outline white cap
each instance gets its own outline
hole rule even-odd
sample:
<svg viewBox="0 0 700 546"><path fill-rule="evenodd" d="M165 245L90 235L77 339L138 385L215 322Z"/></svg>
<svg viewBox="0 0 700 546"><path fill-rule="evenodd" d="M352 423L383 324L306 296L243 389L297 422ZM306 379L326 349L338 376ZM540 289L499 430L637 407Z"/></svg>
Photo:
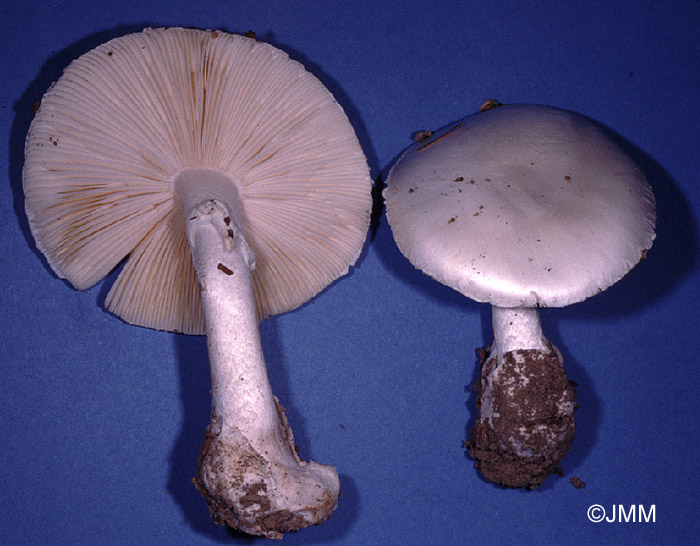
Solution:
<svg viewBox="0 0 700 546"><path fill-rule="evenodd" d="M57 275L83 290L93 285L129 255L128 260L106 300L107 308L127 321L149 327L192 333L204 333L197 283L185 233L182 203L173 196L173 182L182 170L203 168L221 172L235 183L247 240L257 256L253 280L258 314L261 318L296 308L346 271L359 255L366 235L371 207L371 182L366 160L345 113L326 88L300 64L276 48L249 38L220 32L175 28L151 29L113 39L75 60L44 96L26 141L24 185L28 218L38 246Z"/></svg>
<svg viewBox="0 0 700 546"><path fill-rule="evenodd" d="M391 169L384 194L388 219L400 250L414 265L432 277L475 300L502 307L563 306L586 299L614 284L641 260L654 241L655 205L653 193L640 169L630 157L592 122L574 113L539 105L505 105L469 116L409 148Z"/></svg>

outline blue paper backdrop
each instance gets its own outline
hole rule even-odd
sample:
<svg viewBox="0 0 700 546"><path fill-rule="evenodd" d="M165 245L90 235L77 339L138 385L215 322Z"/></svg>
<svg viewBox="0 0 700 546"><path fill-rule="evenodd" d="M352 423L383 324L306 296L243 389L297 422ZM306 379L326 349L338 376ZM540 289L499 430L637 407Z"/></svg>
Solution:
<svg viewBox="0 0 700 546"><path fill-rule="evenodd" d="M415 271L396 249L383 213L379 216L356 268L303 308L261 323L272 386L286 408L302 455L339 468L343 493L336 514L323 525L286 536L285 544L339 545L693 543L700 532L697 501L699 444L698 361L698 252L700 83L700 3L639 0L611 2L488 2L174 1L34 0L0 5L0 251L0 543L10 545L237 544L264 543L213 525L205 504L190 482L210 409L205 339L131 327L103 310L102 303L115 275L83 293L57 278L33 244L24 210L21 184L24 142L34 103L72 60L105 40L148 26L184 26L244 32L250 29L307 66L336 95L355 127L375 180L385 176L416 130L437 128L474 111L489 96L505 102L537 102L577 111L608 127L643 167L658 199L658 238L646 261L608 291L579 305L542 311L544 329L565 355L568 375L579 383L578 431L573 449L563 463L564 478L551 477L535 492L501 489L482 480L461 445L475 416L473 385L477 375L475 348L490 343L490 311ZM590 522L586 513L594 503L619 516L619 507L654 510L655 522ZM587 485L579 491L568 481L579 476Z"/></svg>

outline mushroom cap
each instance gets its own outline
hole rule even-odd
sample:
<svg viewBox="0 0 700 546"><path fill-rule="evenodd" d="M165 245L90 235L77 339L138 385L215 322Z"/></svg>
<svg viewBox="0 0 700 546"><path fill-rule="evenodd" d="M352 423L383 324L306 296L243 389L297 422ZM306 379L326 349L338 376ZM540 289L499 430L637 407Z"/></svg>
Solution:
<svg viewBox="0 0 700 546"><path fill-rule="evenodd" d="M563 306L586 299L615 283L642 259L654 240L655 202L651 189L637 164L594 123L572 112L539 105L505 105L469 116L410 147L391 169L384 192L389 223L400 250L419 270L475 300L502 307Z"/></svg>
<svg viewBox="0 0 700 546"><path fill-rule="evenodd" d="M235 181L246 239L257 256L253 280L258 316L262 318L296 308L346 272L359 256L367 231L371 206L371 181L366 159L344 111L320 81L279 49L251 38L215 31L173 28L153 29L116 38L93 49L71 63L44 96L27 136L23 179L26 210L34 239L57 275L82 290L95 284L129 255L105 302L108 309L131 323L159 329L199 334L204 333L198 286L186 236L182 203L173 194L174 179L185 169L215 169Z"/></svg>

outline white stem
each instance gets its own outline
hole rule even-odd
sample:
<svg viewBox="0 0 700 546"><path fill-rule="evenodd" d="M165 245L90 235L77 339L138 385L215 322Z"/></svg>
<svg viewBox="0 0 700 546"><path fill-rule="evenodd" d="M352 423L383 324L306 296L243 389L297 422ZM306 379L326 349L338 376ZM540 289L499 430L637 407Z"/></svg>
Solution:
<svg viewBox="0 0 700 546"><path fill-rule="evenodd" d="M232 427L246 433L255 448L262 438L271 435L282 438L276 407L266 371L266 367L261 345L251 277L255 264L254 254L246 242L242 223L238 209L234 186L227 187L219 174L213 171L190 170L180 174L177 187L185 209L187 235L197 274L205 322L211 372L213 416L221 427L221 434L229 435Z"/></svg>
<svg viewBox="0 0 700 546"><path fill-rule="evenodd" d="M494 345L492 350L497 356L500 363L504 354L517 349L537 349L543 351L548 351L548 341L542 331L538 309L529 307L504 308L492 305L492 319L494 335Z"/></svg>
<svg viewBox="0 0 700 546"><path fill-rule="evenodd" d="M337 473L334 468L300 460L295 452L292 434L281 407L272 393L261 346L251 274L255 266L255 256L246 242L235 183L217 171L194 169L181 172L175 182L175 193L184 205L188 240L198 279L207 337L212 386L212 419L200 460L196 484L209 503L214 519L246 532L279 538L282 532L320 523L332 513L337 502L339 487Z"/></svg>
<svg viewBox="0 0 700 546"><path fill-rule="evenodd" d="M261 345L251 280L253 258L240 227L233 223L231 214L219 201L213 200L201 204L188 212L188 236L200 287L200 293L205 322L211 372L213 414L222 427L221 434L227 435L232 427L244 431L258 431L260 435L274 434L278 420Z"/></svg>

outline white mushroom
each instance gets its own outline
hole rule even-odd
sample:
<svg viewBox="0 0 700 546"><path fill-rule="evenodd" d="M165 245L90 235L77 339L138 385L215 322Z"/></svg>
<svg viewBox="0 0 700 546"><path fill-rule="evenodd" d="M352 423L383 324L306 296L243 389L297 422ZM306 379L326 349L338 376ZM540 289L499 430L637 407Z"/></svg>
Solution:
<svg viewBox="0 0 700 546"><path fill-rule="evenodd" d="M347 117L327 89L298 63L276 48L246 37L219 32L172 28L150 29L106 42L73 62L43 98L27 137L24 176L27 215L37 244L58 276L82 290L93 285L129 256L106 300L107 308L131 324L191 334L207 334L212 381L212 415L198 466L196 485L209 504L214 520L249 533L278 538L284 533L324 521L336 508L340 485L335 468L299 460L283 409L271 392L260 342L257 320L298 307L344 273L358 257L366 235L371 205L371 182L366 161Z"/></svg>
<svg viewBox="0 0 700 546"><path fill-rule="evenodd" d="M494 337L490 359L483 364L478 403L481 414L469 446L478 466L489 479L512 487L535 487L553 470L573 440L575 394L564 376L560 355L541 331L538 307L571 305L600 292L621 278L644 257L654 240L655 211L654 196L639 167L605 133L583 117L567 111L536 105L500 105L496 104L433 134L429 140L410 146L391 170L385 192L388 219L399 249L418 269L474 300L492 304ZM543 426L547 419L560 425Z"/></svg>

